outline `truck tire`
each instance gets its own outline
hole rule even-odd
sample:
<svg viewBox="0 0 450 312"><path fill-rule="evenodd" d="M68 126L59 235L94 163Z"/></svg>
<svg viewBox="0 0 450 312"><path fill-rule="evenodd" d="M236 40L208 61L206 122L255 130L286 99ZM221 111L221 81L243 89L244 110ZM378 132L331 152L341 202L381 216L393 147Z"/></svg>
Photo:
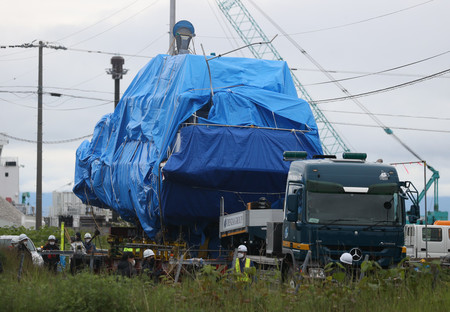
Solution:
<svg viewBox="0 0 450 312"><path fill-rule="evenodd" d="M285 281L289 286L291 288L295 290L299 282L299 276L297 272L296 272L292 263L289 263L289 267L286 273Z"/></svg>

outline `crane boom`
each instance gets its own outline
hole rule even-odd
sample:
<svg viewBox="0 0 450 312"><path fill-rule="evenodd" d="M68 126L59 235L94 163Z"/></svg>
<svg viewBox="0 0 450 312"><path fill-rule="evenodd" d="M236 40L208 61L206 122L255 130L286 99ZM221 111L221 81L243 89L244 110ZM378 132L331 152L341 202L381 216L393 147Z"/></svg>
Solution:
<svg viewBox="0 0 450 312"><path fill-rule="evenodd" d="M434 211L439 211L438 198L438 180L440 177L439 172L432 167L428 165L426 166L432 173L432 175L426 184L425 188L422 190L418 196L418 202L421 202L423 198L424 200L425 194L425 192L428 191L431 186L434 185Z"/></svg>
<svg viewBox="0 0 450 312"><path fill-rule="evenodd" d="M222 12L244 42L248 45L257 41L269 42L268 38L245 7L240 0L216 0L219 7ZM339 152L346 152L350 150L329 121L317 105L313 101L308 93L295 75L290 69L296 88L301 94L302 98L309 102L318 127L323 149L326 154L335 154ZM256 58L263 59L284 60L271 42L263 45L252 45L248 47Z"/></svg>

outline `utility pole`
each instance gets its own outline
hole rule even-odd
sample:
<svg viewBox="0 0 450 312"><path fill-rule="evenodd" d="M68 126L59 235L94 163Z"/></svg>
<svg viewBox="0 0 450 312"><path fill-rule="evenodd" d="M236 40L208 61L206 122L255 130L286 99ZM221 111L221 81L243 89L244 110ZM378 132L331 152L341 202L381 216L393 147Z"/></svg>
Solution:
<svg viewBox="0 0 450 312"><path fill-rule="evenodd" d="M35 226L36 230L40 229L42 225L42 144L43 112L42 106L43 84L43 51L44 43L41 41L39 41L39 51L38 74L38 111L37 134L37 163L36 186L36 216Z"/></svg>
<svg viewBox="0 0 450 312"><path fill-rule="evenodd" d="M173 33L172 33L175 22L176 16L175 18L176 6L176 0L170 0L170 16L169 35L169 55L174 55L175 53L175 45Z"/></svg>
<svg viewBox="0 0 450 312"><path fill-rule="evenodd" d="M114 107L115 109L120 100L120 81L124 75L128 72L128 69L124 69L123 67L124 63L124 58L120 56L113 56L111 59L112 68L108 69L107 70L107 74L110 74L115 81L115 92Z"/></svg>
<svg viewBox="0 0 450 312"><path fill-rule="evenodd" d="M37 46L34 42L30 43L26 43L18 45L11 45L7 48L34 48L38 47L38 91L37 89L38 97L38 109L37 132L37 163L36 186L36 215L35 228L40 229L42 225L42 155L43 133L43 108L42 104L43 90L43 48L49 48L57 50L67 50L67 48L63 46L59 46L51 45L42 41L41 40Z"/></svg>

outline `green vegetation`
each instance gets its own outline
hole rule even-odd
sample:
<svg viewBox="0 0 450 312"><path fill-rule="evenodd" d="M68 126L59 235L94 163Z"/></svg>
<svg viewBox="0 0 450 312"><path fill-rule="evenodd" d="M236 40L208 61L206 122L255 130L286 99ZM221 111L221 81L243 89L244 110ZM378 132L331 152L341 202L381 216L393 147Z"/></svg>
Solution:
<svg viewBox="0 0 450 312"><path fill-rule="evenodd" d="M72 276L67 270L54 275L44 268L37 268L29 261L25 261L20 282L17 275L19 266L17 254L10 249L0 249L0 257L4 266L4 272L0 274L0 310L5 311L207 311L394 311L448 311L450 304L450 270L435 262L417 264L411 268L401 265L395 269L385 270L380 269L375 262L364 262L361 269L366 274L361 280L343 272L344 268L339 264L326 267L328 278L320 280L297 276L297 288L292 288L286 283L280 283L281 275L278 271L258 276L256 281L250 285L236 281L236 273L230 272L221 274L222 268L206 266L194 277L184 275L182 283L174 284L172 278L164 277L158 285L144 276L130 279L107 273L95 274L85 272ZM39 245L46 242L48 235L60 235L58 228L44 228L39 231L27 230L23 228L0 228L0 235L25 233ZM254 275L255 271L250 271L248 275Z"/></svg>
<svg viewBox="0 0 450 312"><path fill-rule="evenodd" d="M292 289L287 285L279 282L279 275L275 274L266 278L260 278L252 285L236 282L235 273L222 274L211 266L205 266L195 278L187 278L177 285L169 278L162 279L160 284L155 284L143 276L130 279L108 274L95 275L85 272L72 276L63 272L56 275L49 273L45 268L35 268L29 263L25 264L21 280L17 280L18 264L17 257L13 251L1 250L5 270L0 276L1 291L0 298L0 307L5 311L431 311L447 311L450 304L450 273L435 263L425 263L418 265L418 270L400 267L392 270L380 270L373 262L367 262L364 267L366 275L361 281L349 280L340 275L340 267L330 268L336 270L328 279L318 280L301 279L297 289Z"/></svg>

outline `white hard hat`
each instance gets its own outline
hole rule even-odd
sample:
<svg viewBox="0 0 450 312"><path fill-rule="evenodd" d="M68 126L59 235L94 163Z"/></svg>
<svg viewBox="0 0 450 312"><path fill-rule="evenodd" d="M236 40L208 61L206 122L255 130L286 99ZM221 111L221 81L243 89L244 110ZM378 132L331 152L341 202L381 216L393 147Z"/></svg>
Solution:
<svg viewBox="0 0 450 312"><path fill-rule="evenodd" d="M153 251L154 250L149 249L145 249L147 250L144 250L143 255L144 258L151 257L149 256L153 256L155 255Z"/></svg>
<svg viewBox="0 0 450 312"><path fill-rule="evenodd" d="M27 235L25 234L20 234L19 237L19 242L21 242L28 239Z"/></svg>
<svg viewBox="0 0 450 312"><path fill-rule="evenodd" d="M238 250L238 252L245 252L246 254L247 250L247 247L244 245L239 245Z"/></svg>
<svg viewBox="0 0 450 312"><path fill-rule="evenodd" d="M340 260L342 263L349 264L351 265L353 260L353 258L351 254L349 253L343 253L340 258Z"/></svg>
<svg viewBox="0 0 450 312"><path fill-rule="evenodd" d="M19 238L17 237L13 237L11 240L11 244L17 244L19 242Z"/></svg>
<svg viewBox="0 0 450 312"><path fill-rule="evenodd" d="M91 234L90 233L86 233L84 236L85 239L91 239Z"/></svg>
<svg viewBox="0 0 450 312"><path fill-rule="evenodd" d="M54 235L50 235L48 238L48 240L56 240L55 236Z"/></svg>

